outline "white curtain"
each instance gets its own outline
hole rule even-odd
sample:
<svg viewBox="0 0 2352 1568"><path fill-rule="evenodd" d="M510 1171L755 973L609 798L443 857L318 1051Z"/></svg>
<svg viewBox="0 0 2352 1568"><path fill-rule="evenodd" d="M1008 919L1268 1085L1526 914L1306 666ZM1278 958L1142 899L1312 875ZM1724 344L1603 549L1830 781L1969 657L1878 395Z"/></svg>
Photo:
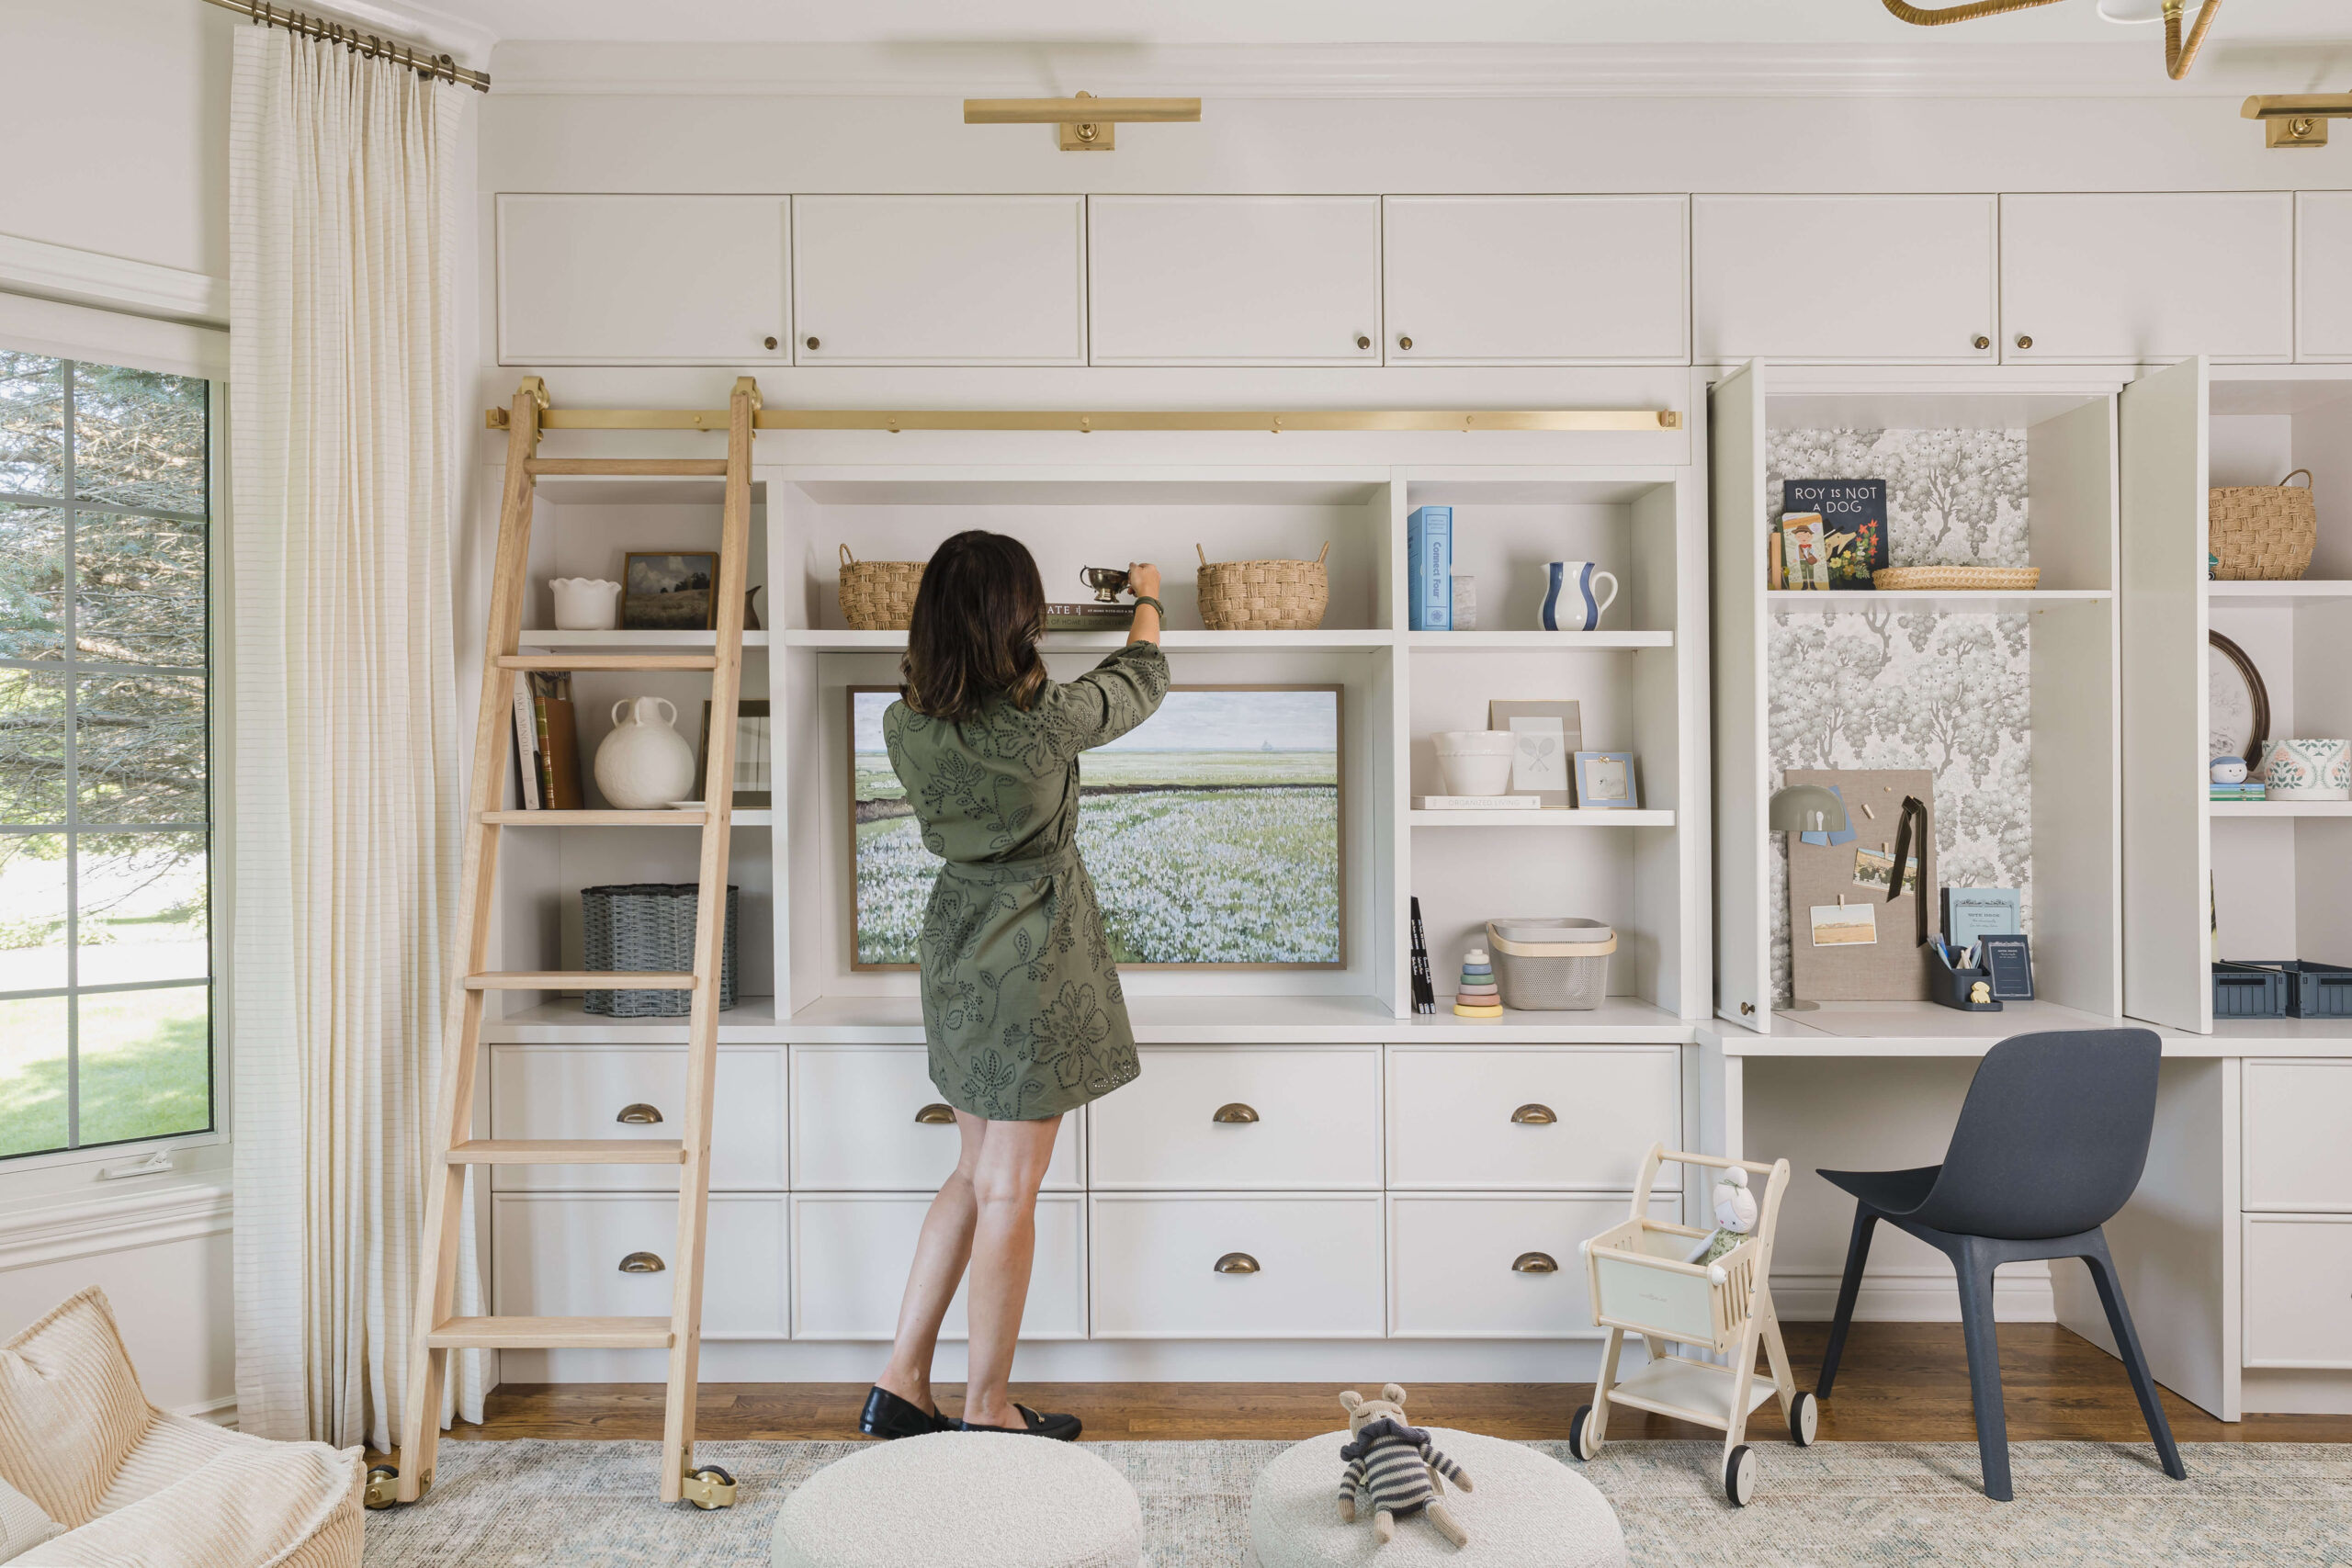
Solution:
<svg viewBox="0 0 2352 1568"><path fill-rule="evenodd" d="M450 598L450 537L460 459L455 311L462 94L334 46L252 26L237 29L231 108L232 694L236 758L232 1005L237 1382L240 1427L266 1437L393 1447L407 1387L406 1350L418 1271L428 1153L460 834ZM480 1418L480 1355L452 1366L450 1404ZM469 1234L458 1311L481 1311Z"/></svg>

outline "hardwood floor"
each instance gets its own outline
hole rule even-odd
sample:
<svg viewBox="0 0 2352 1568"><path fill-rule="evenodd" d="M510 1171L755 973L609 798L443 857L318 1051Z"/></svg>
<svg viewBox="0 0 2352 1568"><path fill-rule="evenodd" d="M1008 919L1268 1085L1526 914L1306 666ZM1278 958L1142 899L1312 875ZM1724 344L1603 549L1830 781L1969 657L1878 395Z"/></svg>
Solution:
<svg viewBox="0 0 2352 1568"><path fill-rule="evenodd" d="M1033 1385L1014 1392L1025 1404L1081 1414L1088 1439L1297 1439L1339 1427L1338 1384L1179 1382ZM1822 1404L1819 1438L1856 1441L1973 1441L1974 1434L1964 1350L1958 1324L1855 1324L1833 1398ZM2018 1324L2000 1329L2006 1409L2011 1440L2145 1440L2145 1428L2120 1363L2056 1324ZM483 1424L458 1426L452 1438L659 1438L663 1393L659 1384L509 1385L492 1393ZM853 1438L865 1388L843 1384L704 1385L697 1427L706 1440ZM1572 1412L1590 1398L1589 1384L1412 1384L1410 1408L1417 1419L1515 1439L1566 1438ZM2352 1442L2352 1417L2263 1416L2227 1425L2166 1393L2165 1410L2177 1440L2188 1442L2277 1440ZM1611 1416L1611 1438L1713 1437L1686 1425L1625 1409ZM1827 1325L1792 1323L1786 1329L1799 1382L1813 1386ZM1751 1429L1752 1441L1785 1441L1775 1405L1767 1405ZM1367 1348L1362 1389L1385 1380L1378 1350ZM952 1413L959 1389L942 1385Z"/></svg>

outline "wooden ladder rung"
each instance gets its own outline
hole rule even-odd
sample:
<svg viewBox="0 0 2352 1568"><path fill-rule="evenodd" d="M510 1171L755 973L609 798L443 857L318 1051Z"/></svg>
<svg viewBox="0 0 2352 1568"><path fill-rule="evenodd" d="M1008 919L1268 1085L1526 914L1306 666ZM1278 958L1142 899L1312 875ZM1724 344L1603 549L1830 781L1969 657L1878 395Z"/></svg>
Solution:
<svg viewBox="0 0 2352 1568"><path fill-rule="evenodd" d="M622 458L531 458L525 462L525 470L534 475L627 475L665 477L724 477L729 469L726 458L701 459Z"/></svg>
<svg viewBox="0 0 2352 1568"><path fill-rule="evenodd" d="M426 1337L429 1347L439 1348L669 1348L673 1341L669 1317L609 1316L605 1317L480 1316L452 1317L437 1325Z"/></svg>
<svg viewBox="0 0 2352 1568"><path fill-rule="evenodd" d="M707 811L675 809L655 810L499 810L481 813L479 819L486 824L559 828L569 827L628 827L701 828L708 818Z"/></svg>
<svg viewBox="0 0 2352 1568"><path fill-rule="evenodd" d="M448 1149L446 1162L452 1165L683 1165L685 1152L681 1139L605 1138L601 1139L530 1140L506 1139L469 1140Z"/></svg>
<svg viewBox="0 0 2352 1568"><path fill-rule="evenodd" d="M572 654L500 655L494 661L501 670L560 671L709 671L717 669L717 656L709 654Z"/></svg>
<svg viewBox="0 0 2352 1568"><path fill-rule="evenodd" d="M508 971L469 975L465 980L466 988L473 990L515 990L568 989L692 990L696 977L690 972L602 972Z"/></svg>

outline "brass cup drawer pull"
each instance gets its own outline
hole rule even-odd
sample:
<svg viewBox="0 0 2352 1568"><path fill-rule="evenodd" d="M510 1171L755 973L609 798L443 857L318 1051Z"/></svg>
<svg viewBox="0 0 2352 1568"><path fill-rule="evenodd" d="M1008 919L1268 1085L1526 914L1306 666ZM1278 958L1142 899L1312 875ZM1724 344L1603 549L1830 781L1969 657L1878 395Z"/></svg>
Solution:
<svg viewBox="0 0 2352 1568"><path fill-rule="evenodd" d="M1512 1271L1526 1274L1551 1274L1558 1271L1558 1264L1551 1255L1541 1251L1530 1251L1520 1255L1511 1265Z"/></svg>
<svg viewBox="0 0 2352 1568"><path fill-rule="evenodd" d="M655 1273L664 1271L666 1265L659 1256L644 1250L629 1253L620 1260L617 1271L635 1274Z"/></svg>
<svg viewBox="0 0 2352 1568"><path fill-rule="evenodd" d="M637 1101L624 1107L615 1118L617 1124L657 1124L664 1122L662 1113L655 1106Z"/></svg>
<svg viewBox="0 0 2352 1568"><path fill-rule="evenodd" d="M914 1121L917 1124L933 1125L955 1125L956 1116L952 1108L943 1103L933 1102L923 1106L915 1112Z"/></svg>
<svg viewBox="0 0 2352 1568"><path fill-rule="evenodd" d="M1223 1124L1247 1124L1257 1123L1261 1119L1259 1113L1250 1106L1242 1102L1229 1102L1217 1109L1212 1115L1212 1122Z"/></svg>
<svg viewBox="0 0 2352 1568"><path fill-rule="evenodd" d="M1533 1125L1549 1125L1557 1122L1557 1116L1548 1106L1536 1102L1531 1102L1518 1107L1511 1114L1510 1119L1514 1124Z"/></svg>
<svg viewBox="0 0 2352 1568"><path fill-rule="evenodd" d="M1213 1266L1214 1270L1222 1274L1238 1275L1254 1274L1261 1271L1261 1266L1255 1258L1244 1252L1230 1252L1220 1257Z"/></svg>

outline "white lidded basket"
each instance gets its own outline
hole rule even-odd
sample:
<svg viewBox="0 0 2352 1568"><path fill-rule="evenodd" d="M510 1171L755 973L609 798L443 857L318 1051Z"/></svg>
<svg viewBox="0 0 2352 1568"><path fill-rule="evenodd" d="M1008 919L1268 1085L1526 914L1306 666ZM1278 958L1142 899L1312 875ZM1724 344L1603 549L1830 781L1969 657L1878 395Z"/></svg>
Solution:
<svg viewBox="0 0 2352 1568"><path fill-rule="evenodd" d="M1519 1010L1589 1010L1598 1009L1605 998L1608 958L1617 948L1614 929L1604 923L1577 918L1491 920L1485 927L1502 1006Z"/></svg>

